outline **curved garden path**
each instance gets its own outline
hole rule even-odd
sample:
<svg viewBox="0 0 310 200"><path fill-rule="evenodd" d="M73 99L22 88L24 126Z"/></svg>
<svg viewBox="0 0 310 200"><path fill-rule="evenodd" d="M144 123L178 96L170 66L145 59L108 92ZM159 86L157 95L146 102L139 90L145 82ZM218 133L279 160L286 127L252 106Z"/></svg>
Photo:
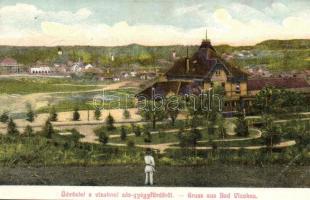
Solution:
<svg viewBox="0 0 310 200"><path fill-rule="evenodd" d="M176 145L179 143L177 142L168 142L170 143L151 144L138 144L135 146L145 148L150 148L158 150L162 153L167 149L171 148L177 149L181 147L173 146L171 145ZM232 141L242 141L256 139L261 137L262 136L262 132L260 130L256 129L251 129L256 131L258 132L254 135L250 137L242 138L238 138L222 139L212 140L215 141L223 141L227 142ZM266 148L266 146L262 145L263 146L259 146L239 147L218 147L218 149L239 149L243 148L245 149ZM109 145L120 146L126 146L125 144L113 143L108 143ZM212 149L212 147L196 147L196 149ZM164 132L174 132L174 131L178 132L178 129L171 129L169 130ZM284 144L279 143L282 145L292 145L291 143L282 143ZM206 142L209 140L201 140L203 141L198 141L201 142ZM119 135L115 135L114 137L119 137ZM199 127L199 129L203 129L203 127Z"/></svg>

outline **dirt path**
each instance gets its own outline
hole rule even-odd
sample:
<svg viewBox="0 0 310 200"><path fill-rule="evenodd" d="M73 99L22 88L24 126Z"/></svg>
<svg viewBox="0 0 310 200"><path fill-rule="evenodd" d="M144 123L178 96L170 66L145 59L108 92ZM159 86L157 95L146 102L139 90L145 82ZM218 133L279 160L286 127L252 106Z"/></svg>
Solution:
<svg viewBox="0 0 310 200"><path fill-rule="evenodd" d="M135 146L146 148L150 148L154 149L159 150L160 153L164 153L166 149L180 149L180 147L176 146L171 146L179 143L161 143L163 144L145 145L137 145ZM230 150L235 150L246 149L251 150L269 148L265 145L259 145L255 146L237 147L217 147L217 149ZM280 143L273 146L273 148L283 148L295 145L296 144L295 140L288 140L290 141L285 141ZM195 149L200 150L212 150L212 147L210 146L206 146L208 147L195 147Z"/></svg>

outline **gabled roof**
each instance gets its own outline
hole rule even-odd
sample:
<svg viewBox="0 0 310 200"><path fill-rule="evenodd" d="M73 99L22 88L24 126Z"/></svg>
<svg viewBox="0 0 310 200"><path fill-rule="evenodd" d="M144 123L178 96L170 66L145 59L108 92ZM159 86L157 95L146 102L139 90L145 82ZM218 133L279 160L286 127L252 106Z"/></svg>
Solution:
<svg viewBox="0 0 310 200"><path fill-rule="evenodd" d="M169 82L157 82L147 88L139 93L138 93L137 97L141 99L141 98L145 97L146 99L150 99L158 97L165 97L169 95L169 94L180 95L189 95L193 94L197 95L201 94L202 90L202 88L197 83L193 82L171 81L167 81Z"/></svg>
<svg viewBox="0 0 310 200"><path fill-rule="evenodd" d="M310 87L309 83L303 78L299 78L293 77L291 78L267 78L253 79L249 79L248 82L247 87L248 91L259 90L263 89L263 88L268 86L272 86L276 88L283 89L305 88L306 88Z"/></svg>
<svg viewBox="0 0 310 200"><path fill-rule="evenodd" d="M182 58L176 61L171 69L166 72L167 77L175 77L198 78L210 78L215 67L220 67L226 70L228 74L234 77L247 77L248 75L247 73L237 68L232 66L219 56L217 54L211 43L207 41L203 41L200 47L196 53L190 58ZM189 71L187 71L186 66L186 59L189 59Z"/></svg>

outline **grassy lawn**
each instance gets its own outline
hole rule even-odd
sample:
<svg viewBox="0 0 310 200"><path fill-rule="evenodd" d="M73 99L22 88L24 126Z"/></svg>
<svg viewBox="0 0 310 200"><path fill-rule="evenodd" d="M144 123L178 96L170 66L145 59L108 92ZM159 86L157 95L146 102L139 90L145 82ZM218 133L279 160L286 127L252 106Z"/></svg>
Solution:
<svg viewBox="0 0 310 200"><path fill-rule="evenodd" d="M80 94L78 93L71 95L64 95L64 100L63 100L51 105L55 106L56 111L59 112L73 111L75 107L78 107L80 111L81 110L94 110L94 105L93 98L98 95L101 96L103 92L84 92ZM126 96L134 96L136 90L132 89L116 89L118 90L106 91L104 93L105 95L114 96L120 97L109 101L105 101L104 103L100 102L96 103L98 105L103 106L104 109L125 108L133 108L135 105L135 100L133 97L129 98L128 97L126 101ZM37 110L38 113L44 113L49 112L50 107L46 106Z"/></svg>
<svg viewBox="0 0 310 200"><path fill-rule="evenodd" d="M144 171L144 165L143 158L146 150L136 147L120 147L98 144L81 143L76 139L80 136L75 131L74 135L62 136L54 133L51 139L47 139L41 132L31 136L14 136L0 135L0 184L47 185L119 185L138 186L143 185ZM310 187L308 170L309 166L309 153L296 147L290 147L279 152L275 152L271 155L262 150L225 151L221 150L215 151L197 151L190 149L172 149L162 154L154 153L157 166L155 176L156 186L185 186L238 187ZM153 138L155 143L164 137L167 142L173 134L159 135Z"/></svg>
<svg viewBox="0 0 310 200"><path fill-rule="evenodd" d="M154 176L155 186L175 186L180 187L184 186L195 187L282 187L310 187L310 178L307 172L309 166L291 166L289 170L282 172L286 165L273 164L264 167L256 166L220 164L214 164L206 166L173 166L161 165L156 167L156 172ZM11 168L5 167L0 169L1 174L0 181L0 185L65 185L116 186L143 186L144 182L144 164L139 165L95 166L68 166L64 167L60 166L46 167L26 167L28 168L18 167Z"/></svg>
<svg viewBox="0 0 310 200"><path fill-rule="evenodd" d="M80 91L84 91L99 88L95 86L79 85L71 85L72 83L71 81L66 79L62 80L45 78L17 78L11 79L7 78L4 78L0 79L0 93L13 94L27 94L45 92L63 92Z"/></svg>
<svg viewBox="0 0 310 200"><path fill-rule="evenodd" d="M124 144L129 140L131 140L135 142L135 144L158 144L162 143L179 142L178 136L178 131L176 132L170 132L166 133L164 128L158 130L161 130L151 135L152 139L151 143L145 143L144 140L144 136L142 135L138 137L136 136L129 136L125 139L127 140L122 140L118 137L119 138L112 138L108 141L115 143L120 143ZM207 130L205 129L201 129L203 130L200 130L202 135L202 139L201 140L220 139L218 135L216 134L212 135L208 134ZM190 131L185 131L185 133L188 133ZM234 138L237 136L231 136L231 138L234 137Z"/></svg>
<svg viewBox="0 0 310 200"><path fill-rule="evenodd" d="M179 142L179 140L177 136L179 131L175 132L170 132L166 133L165 130L170 129L172 128L168 125L166 127L162 125L156 130L159 130L159 132L155 132L152 136L152 140L150 144L170 143L171 142ZM109 142L126 144L125 143L129 140L131 140L135 142L135 144L148 144L144 142L144 136L142 135L138 137L136 136L129 136L125 139L127 140L122 140L118 137L119 138L111 138L110 137ZM253 141L253 145L256 144L258 145L262 143L261 139L253 139L255 140L245 141L236 141L229 143L231 142L218 142L217 141L218 145L224 144L224 146L231 146L241 144L239 145L248 146L249 143L250 144L252 145L251 141ZM208 132L206 128L205 128L201 130L200 131L202 135L202 139L200 140L208 140L223 139L216 133L212 135L208 134ZM249 132L250 132L248 137L252 137L256 135L258 133L254 130L250 129ZM225 139L240 139L241 137L235 135L233 136L226 136ZM209 142L201 142L197 145L200 146L209 146L212 144ZM113 134L116 135L116 134L120 135L120 128L117 128L119 129L109 134ZM185 133L189 133L188 129Z"/></svg>
<svg viewBox="0 0 310 200"><path fill-rule="evenodd" d="M166 133L161 132L161 133L157 134L159 133L152 134L152 142L150 143L145 143L144 141L144 137L143 135L138 137L134 136L129 136L125 139L127 140L121 140L120 137L116 138L111 138L110 137L109 142L116 143L123 143L123 144L130 140L134 141L136 145L137 144L156 144L174 142L178 142L177 134L170 133Z"/></svg>

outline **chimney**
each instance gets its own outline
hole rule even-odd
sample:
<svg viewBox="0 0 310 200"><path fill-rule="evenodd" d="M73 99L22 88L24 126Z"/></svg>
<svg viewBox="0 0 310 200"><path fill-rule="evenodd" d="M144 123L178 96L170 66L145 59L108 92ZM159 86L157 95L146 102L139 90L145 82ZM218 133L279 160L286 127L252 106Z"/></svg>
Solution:
<svg viewBox="0 0 310 200"><path fill-rule="evenodd" d="M186 73L188 73L190 69L190 64L189 66L190 63L189 62L188 49L187 47L187 51L186 62Z"/></svg>

